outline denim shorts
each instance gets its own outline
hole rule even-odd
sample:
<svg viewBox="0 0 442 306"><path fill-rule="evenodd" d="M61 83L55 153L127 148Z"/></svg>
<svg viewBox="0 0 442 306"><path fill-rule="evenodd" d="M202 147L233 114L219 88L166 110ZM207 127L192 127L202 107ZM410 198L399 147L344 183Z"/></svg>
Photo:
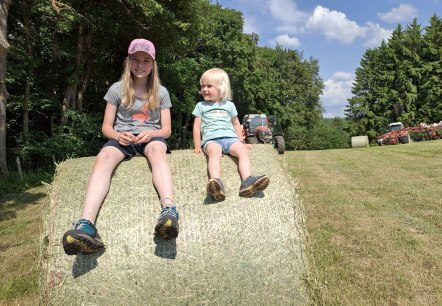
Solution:
<svg viewBox="0 0 442 306"><path fill-rule="evenodd" d="M169 146L163 137L153 137L151 141L147 143L135 144L131 144L127 146L120 145L118 141L112 139L105 143L103 147L111 146L116 148L120 150L124 155L124 159L122 160L129 160L137 154L137 153L146 156L144 152L145 148L150 142L155 141L160 141L164 143L166 145L167 149L166 153L169 154L171 153Z"/></svg>
<svg viewBox="0 0 442 306"><path fill-rule="evenodd" d="M238 138L234 137L230 137L228 138L224 137L222 138L218 138L212 139L206 142L203 149L206 151L207 145L211 143L216 143L220 145L222 149L222 154L224 155L229 154L229 151L232 144L236 141L238 141Z"/></svg>

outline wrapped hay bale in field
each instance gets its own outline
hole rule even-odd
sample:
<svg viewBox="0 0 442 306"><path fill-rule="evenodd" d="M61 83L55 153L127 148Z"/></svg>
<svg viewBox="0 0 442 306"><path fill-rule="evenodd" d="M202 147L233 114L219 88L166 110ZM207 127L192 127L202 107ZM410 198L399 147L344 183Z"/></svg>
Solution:
<svg viewBox="0 0 442 306"><path fill-rule="evenodd" d="M353 148L358 148L369 147L369 143L368 136L355 136L351 138L352 149Z"/></svg>
<svg viewBox="0 0 442 306"><path fill-rule="evenodd" d="M84 194L95 157L67 160L58 166L53 182L49 187L49 203L45 216L43 233L46 244L42 253L42 294L44 304L55 305L267 305L309 304L302 279L306 273L302 253L303 249L300 225L302 216L298 214L298 203L293 182L281 163L281 156L269 145L254 145L251 154L253 174L269 174L271 182L267 190L254 198L242 198L238 196L240 179L234 162L227 156L222 158L223 176L227 198L223 202L214 202L207 198L205 189L207 180L206 161L203 155L195 155L191 150L173 151L169 158L173 174L175 199L180 215L180 233L177 239L166 241L154 239L153 231L160 208L156 192L151 181L151 174L145 157L135 157L130 161L121 163L115 170L110 189L98 217L96 225L106 246L106 250L90 255L68 256L64 254L61 239L65 231L71 228L72 221L78 218L82 210Z"/></svg>

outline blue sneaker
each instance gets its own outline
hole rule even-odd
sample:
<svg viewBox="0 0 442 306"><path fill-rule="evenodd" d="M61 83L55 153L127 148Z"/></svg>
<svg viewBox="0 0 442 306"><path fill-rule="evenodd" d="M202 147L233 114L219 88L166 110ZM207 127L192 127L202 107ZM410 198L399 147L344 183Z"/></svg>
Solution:
<svg viewBox="0 0 442 306"><path fill-rule="evenodd" d="M267 188L270 182L270 178L266 175L261 175L263 176L250 176L245 179L241 184L239 194L239 196L244 197L250 197L254 196L257 192L261 192Z"/></svg>
<svg viewBox="0 0 442 306"><path fill-rule="evenodd" d="M217 201L221 201L225 199L225 195L224 188L222 181L218 178L213 178L208 181L207 188L207 192L211 197L212 198Z"/></svg>
<svg viewBox="0 0 442 306"><path fill-rule="evenodd" d="M73 223L73 229L66 232L63 237L62 241L64 250L67 255L75 255L79 253L84 254L91 254L104 247L103 243L100 236L98 234L96 227L89 220L81 219Z"/></svg>
<svg viewBox="0 0 442 306"><path fill-rule="evenodd" d="M178 221L179 216L175 206L164 206L159 216L157 224L155 227L155 231L154 235L159 238L166 239L177 238L179 230Z"/></svg>

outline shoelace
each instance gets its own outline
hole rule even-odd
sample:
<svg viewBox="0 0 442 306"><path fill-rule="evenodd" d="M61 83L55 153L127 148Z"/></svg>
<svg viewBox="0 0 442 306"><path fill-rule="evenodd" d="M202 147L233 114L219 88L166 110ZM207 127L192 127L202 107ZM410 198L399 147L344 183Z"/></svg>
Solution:
<svg viewBox="0 0 442 306"><path fill-rule="evenodd" d="M163 216L171 216L176 217L178 221L179 216L177 211L176 210L175 206L165 206L167 207L163 207L162 211L159 217L160 218L165 217Z"/></svg>
<svg viewBox="0 0 442 306"><path fill-rule="evenodd" d="M80 223L77 219L77 221L75 221L72 223L73 227L74 230L78 229L79 226L80 228Z"/></svg>
<svg viewBox="0 0 442 306"><path fill-rule="evenodd" d="M77 220L72 223L73 225L73 229L76 230L81 230L87 232L88 234L93 235L93 233L94 229L89 225L85 222L81 222L80 220Z"/></svg>

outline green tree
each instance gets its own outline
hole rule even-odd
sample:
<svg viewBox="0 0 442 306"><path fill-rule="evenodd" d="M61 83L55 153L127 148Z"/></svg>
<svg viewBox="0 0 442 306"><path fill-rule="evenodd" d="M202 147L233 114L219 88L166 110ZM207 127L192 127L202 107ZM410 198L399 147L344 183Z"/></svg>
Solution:
<svg viewBox="0 0 442 306"><path fill-rule="evenodd" d="M349 101L347 116L352 121L348 128L353 135L366 133L373 140L380 128L392 122L401 121L407 126L415 125L423 121L439 121L441 88L440 76L441 64L440 58L441 22L438 17L433 16L424 36L416 19L403 30L401 25L397 26L388 42L383 42L378 48L366 51L361 61L361 65L356 71L355 83L352 89L353 96Z"/></svg>
<svg viewBox="0 0 442 306"><path fill-rule="evenodd" d="M389 48L388 44L384 42L376 49L367 49L355 74L355 83L352 89L353 97L349 99L349 105L347 111L347 116L352 122L349 127L352 135L367 135L371 138L375 136L379 127L395 120L394 104L391 103L391 96L394 91L392 88L395 78L396 70L395 66L396 56L393 49Z"/></svg>
<svg viewBox="0 0 442 306"><path fill-rule="evenodd" d="M279 118L286 136L287 149L296 149L311 147L310 138L304 136L317 127L322 117L323 110L319 98L323 88L323 83L319 76L319 69L318 62L312 58L305 60L302 54L294 50L285 50L278 45L275 49L267 48L258 48L251 88L254 95L253 103L249 107L249 112L265 113L275 115Z"/></svg>
<svg viewBox="0 0 442 306"><path fill-rule="evenodd" d="M418 113L417 117L419 118L421 122L433 123L442 120L442 106L441 104L442 98L442 20L438 16L433 15L430 20L429 24L426 28L423 38L423 51L422 60L423 62L421 87L418 93L417 103Z"/></svg>

